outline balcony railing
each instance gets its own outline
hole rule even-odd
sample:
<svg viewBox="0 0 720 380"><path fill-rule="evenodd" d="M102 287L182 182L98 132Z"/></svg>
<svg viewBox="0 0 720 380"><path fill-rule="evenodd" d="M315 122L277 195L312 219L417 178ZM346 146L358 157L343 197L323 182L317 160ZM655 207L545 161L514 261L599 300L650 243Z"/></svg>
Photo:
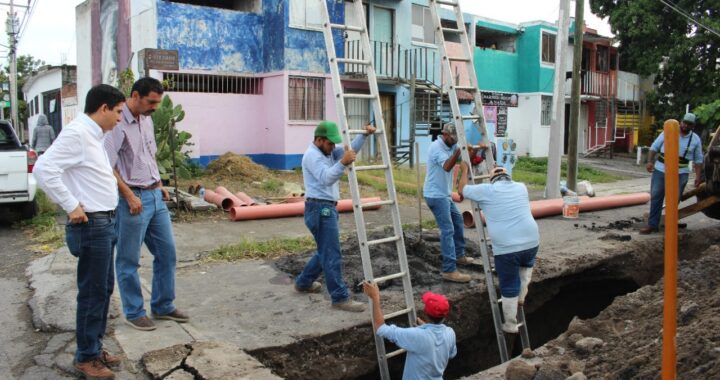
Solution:
<svg viewBox="0 0 720 380"><path fill-rule="evenodd" d="M370 41L373 58L373 65L378 79L392 79L409 81L414 73L417 80L426 81L437 84L440 80L439 69L439 55L435 49L422 47L404 48L398 44L376 41ZM345 58L361 60L366 59L362 51L359 40L344 41ZM344 64L344 68L341 67L341 72L346 75L359 74L364 76L367 72L367 66L358 64Z"/></svg>
<svg viewBox="0 0 720 380"><path fill-rule="evenodd" d="M617 95L617 87L616 74L612 72L609 73L605 72L583 70L581 74L582 81L581 84L581 93L584 95L590 95L606 97L612 97Z"/></svg>

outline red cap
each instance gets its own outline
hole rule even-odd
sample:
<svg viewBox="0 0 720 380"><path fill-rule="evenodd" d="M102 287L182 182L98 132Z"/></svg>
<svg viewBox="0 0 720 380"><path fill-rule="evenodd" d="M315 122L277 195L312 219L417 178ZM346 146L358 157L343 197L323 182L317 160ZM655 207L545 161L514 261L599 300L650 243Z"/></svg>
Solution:
<svg viewBox="0 0 720 380"><path fill-rule="evenodd" d="M433 293L428 291L423 294L422 300L425 305L425 313L429 316L435 318L443 318L448 316L449 310L449 303L446 297L440 294Z"/></svg>

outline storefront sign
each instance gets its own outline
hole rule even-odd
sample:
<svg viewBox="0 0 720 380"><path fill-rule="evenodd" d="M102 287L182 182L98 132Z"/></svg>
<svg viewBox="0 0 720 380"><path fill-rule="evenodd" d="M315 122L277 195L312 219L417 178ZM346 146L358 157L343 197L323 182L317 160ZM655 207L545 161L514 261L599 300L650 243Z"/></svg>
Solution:
<svg viewBox="0 0 720 380"><path fill-rule="evenodd" d="M140 50L138 59L139 71L147 74L150 69L169 71L175 71L179 70L179 59L177 50L167 50L147 48Z"/></svg>
<svg viewBox="0 0 720 380"><path fill-rule="evenodd" d="M483 105L486 106L518 107L518 95L513 93L488 92L482 91L482 97Z"/></svg>

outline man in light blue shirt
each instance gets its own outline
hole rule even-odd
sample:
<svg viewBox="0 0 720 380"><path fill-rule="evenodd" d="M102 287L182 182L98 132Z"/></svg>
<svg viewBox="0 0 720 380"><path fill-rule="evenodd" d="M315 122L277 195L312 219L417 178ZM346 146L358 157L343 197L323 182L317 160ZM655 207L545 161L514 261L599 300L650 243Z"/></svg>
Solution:
<svg viewBox="0 0 720 380"><path fill-rule="evenodd" d="M664 131L655 140L649 149L648 162L646 166L647 171L652 173L651 182L651 197L650 212L647 225L640 229L640 234L648 234L659 231L660 220L665 194L664 138ZM679 192L681 196L689 179L689 166L692 161L695 174L694 186L699 187L701 180L703 163L702 144L701 138L696 134L692 132L696 122L696 116L692 113L686 113L680 125L679 152L679 183L680 187Z"/></svg>
<svg viewBox="0 0 720 380"><path fill-rule="evenodd" d="M423 294L422 299L425 306L424 311L425 319L417 318L417 327L404 328L385 324L384 316L380 304L380 297L378 285L367 281L363 283L363 291L372 301L374 328L377 335L389 340L407 351L406 359L403 374L403 380L441 380L449 360L457 356L456 338L454 330L443 323L450 310L449 302L445 296L429 292Z"/></svg>
<svg viewBox="0 0 720 380"><path fill-rule="evenodd" d="M460 156L460 150L457 146L457 132L453 123L443 125L442 134L430 146L428 150L427 169L423 192L427 204L434 216L441 234L440 238L442 255L442 276L445 280L464 283L471 281L471 276L458 272L455 264L468 264L474 261L465 255L464 225L462 216L451 198L452 178L452 171Z"/></svg>
<svg viewBox="0 0 720 380"><path fill-rule="evenodd" d="M315 281L324 272L326 285L331 298L333 308L354 312L361 312L365 310L365 305L350 299L347 287L342 277L342 262L339 237L338 215L336 205L339 198L339 181L347 167L356 160L355 152L361 149L367 136L376 132L371 123L365 127L366 134L357 136L350 147L336 147L342 140L336 123L329 121L322 121L314 131L314 140L307 149L302 160L302 168L305 190L305 201L304 222L314 237L317 247L317 251L306 265L295 281L295 290L299 292L316 293L321 291L321 284Z"/></svg>
<svg viewBox="0 0 720 380"><path fill-rule="evenodd" d="M487 225L489 235L491 239L496 272L498 276L501 291L504 322L502 327L505 332L518 333L517 318L517 307L524 302L532 275L532 271L539 246L539 236L538 227L531 213L528 191L523 183L514 182L504 168L498 167L491 171L490 184L466 185L467 180L464 176L460 182L459 191L462 196L478 203L483 212Z"/></svg>

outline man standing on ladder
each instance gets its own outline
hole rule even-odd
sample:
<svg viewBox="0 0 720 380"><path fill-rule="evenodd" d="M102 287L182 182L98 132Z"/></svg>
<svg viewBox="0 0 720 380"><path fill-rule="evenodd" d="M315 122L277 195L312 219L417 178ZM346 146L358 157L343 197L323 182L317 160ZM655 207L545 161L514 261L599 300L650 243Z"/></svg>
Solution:
<svg viewBox="0 0 720 380"><path fill-rule="evenodd" d="M455 282L466 283L471 280L471 276L459 272L456 267L457 264L472 264L473 259L465 256L465 245L463 217L451 199L452 181L452 169L460 159L461 152L457 144L457 132L454 123L447 123L443 127L441 136L431 144L428 150L427 171L423 191L426 202L433 214L441 233L442 267L442 279Z"/></svg>
<svg viewBox="0 0 720 380"><path fill-rule="evenodd" d="M434 379L441 380L449 360L455 357L457 352L455 331L443 323L450 310L449 302L445 296L429 292L423 293L422 300L425 305L424 312L426 320L417 317L417 327L402 328L394 325L386 325L383 313L380 304L380 294L377 284L364 281L363 286L363 291L372 301L372 312L376 334L391 341L401 348L407 350L407 355L402 379Z"/></svg>
<svg viewBox="0 0 720 380"><path fill-rule="evenodd" d="M518 333L518 325L517 318L518 304L523 305L527 294L532 272L539 246L539 236L538 227L531 213L528 192L524 184L513 181L504 168L498 167L491 170L490 184L467 185L467 175L461 175L459 190L461 196L476 202L483 211L492 245L496 272L498 276L502 299L502 306L504 321L502 328L506 333Z"/></svg>
<svg viewBox="0 0 720 380"><path fill-rule="evenodd" d="M305 190L305 206L304 217L305 223L312 234L318 249L295 281L295 290L302 293L316 293L321 291L321 284L315 281L321 273L324 273L326 285L331 297L332 307L341 310L353 312L361 312L365 310L365 304L350 299L347 286L342 277L342 261L339 237L338 215L336 207L339 196L339 181L345 171L356 159L356 152L362 148L367 136L375 133L375 127L371 124L365 125L366 135L360 134L352 143L352 147L335 147L343 141L335 122L323 121L315 129L314 140L307 149L302 160L302 168Z"/></svg>

